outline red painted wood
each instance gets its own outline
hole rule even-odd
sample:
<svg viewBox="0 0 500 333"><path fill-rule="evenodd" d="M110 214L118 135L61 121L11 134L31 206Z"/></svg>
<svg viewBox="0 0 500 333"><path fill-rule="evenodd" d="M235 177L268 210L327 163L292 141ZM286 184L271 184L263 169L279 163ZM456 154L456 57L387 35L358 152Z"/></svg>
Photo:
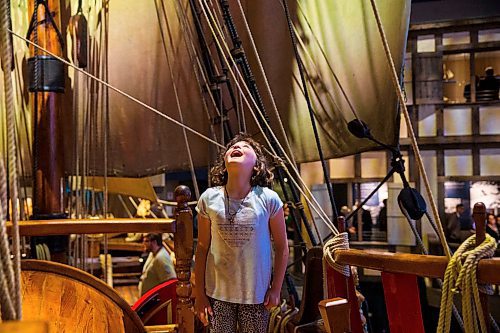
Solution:
<svg viewBox="0 0 500 333"><path fill-rule="evenodd" d="M168 315L166 307L162 309L145 322L145 319L150 316L148 315L171 299L172 303L170 309L173 323L176 323L176 319L177 311L175 310L177 306L177 298L176 291L177 279L172 279L155 287L147 292L132 306L132 310L138 313L139 316L145 325L161 325L168 324L167 319Z"/></svg>
<svg viewBox="0 0 500 333"><path fill-rule="evenodd" d="M327 277L327 282L328 298L340 297L347 299L350 305L350 315L351 333L363 333L362 323L360 313L360 307L357 298L355 290L354 280L352 275L348 278L334 270L334 269L327 265L326 271Z"/></svg>
<svg viewBox="0 0 500 333"><path fill-rule="evenodd" d="M425 333L424 328L421 309L416 275L382 272L382 279L390 331L392 333Z"/></svg>

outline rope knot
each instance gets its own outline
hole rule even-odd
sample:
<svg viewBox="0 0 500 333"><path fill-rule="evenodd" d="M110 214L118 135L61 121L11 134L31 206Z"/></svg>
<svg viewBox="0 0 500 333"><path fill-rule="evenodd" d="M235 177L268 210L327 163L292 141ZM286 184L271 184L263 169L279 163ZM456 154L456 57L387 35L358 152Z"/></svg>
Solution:
<svg viewBox="0 0 500 333"><path fill-rule="evenodd" d="M323 248L324 258L333 269L347 277L351 276L350 275L350 270L348 265L342 265L335 262L334 258L334 254L336 250L341 249L349 249L348 234L345 232L343 232L338 234L326 242Z"/></svg>

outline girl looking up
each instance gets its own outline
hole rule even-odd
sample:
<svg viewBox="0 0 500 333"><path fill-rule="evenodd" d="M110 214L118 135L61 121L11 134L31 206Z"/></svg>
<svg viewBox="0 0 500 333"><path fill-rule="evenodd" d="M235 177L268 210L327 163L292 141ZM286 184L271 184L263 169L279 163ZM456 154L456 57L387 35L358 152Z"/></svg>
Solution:
<svg viewBox="0 0 500 333"><path fill-rule="evenodd" d="M220 333L236 332L238 326L241 333L256 332L266 332L269 318L269 309L279 304L281 288L286 268L288 256L288 248L282 203L277 193L268 188L274 175L269 171L261 145L246 135L238 135L228 144L211 171L211 180L215 187L209 188L201 195L196 209L198 213L198 240L195 264L195 276L196 286L195 313L205 325L211 324L211 332ZM274 271L271 278L272 268L271 237L274 242Z"/></svg>

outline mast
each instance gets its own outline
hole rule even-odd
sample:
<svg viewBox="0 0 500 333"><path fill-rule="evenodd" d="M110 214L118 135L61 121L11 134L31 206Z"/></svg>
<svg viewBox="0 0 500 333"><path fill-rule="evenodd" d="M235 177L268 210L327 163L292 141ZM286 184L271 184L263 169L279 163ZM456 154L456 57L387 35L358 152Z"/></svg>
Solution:
<svg viewBox="0 0 500 333"><path fill-rule="evenodd" d="M64 65L54 58L31 46L30 45L29 74L30 78L29 91L33 93L32 105L33 110L33 214L35 219L60 217L64 212L62 190L62 181L64 174L64 162L62 138L61 117L62 108L61 101L64 90L64 78L65 74ZM60 15L60 0L31 0L29 4L29 12L31 16L30 26L28 32L28 38L35 43L59 56L63 56L64 43L60 28L61 24Z"/></svg>

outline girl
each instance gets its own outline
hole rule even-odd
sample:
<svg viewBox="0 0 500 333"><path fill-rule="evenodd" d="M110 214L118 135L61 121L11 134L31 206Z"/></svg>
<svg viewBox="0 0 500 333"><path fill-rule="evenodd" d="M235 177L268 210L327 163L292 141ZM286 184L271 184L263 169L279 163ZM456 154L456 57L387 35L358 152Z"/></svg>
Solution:
<svg viewBox="0 0 500 333"><path fill-rule="evenodd" d="M195 312L205 326L211 324L211 332L223 333L240 332L266 332L270 308L279 304L280 294L288 257L288 250L282 203L278 195L267 187L272 179L272 174L268 169L261 145L246 135L237 135L228 145L211 171L211 180L216 187L209 188L201 195L196 209L198 213L198 241L196 253L195 270L196 291ZM271 283L271 235L274 241L275 249L273 278Z"/></svg>

